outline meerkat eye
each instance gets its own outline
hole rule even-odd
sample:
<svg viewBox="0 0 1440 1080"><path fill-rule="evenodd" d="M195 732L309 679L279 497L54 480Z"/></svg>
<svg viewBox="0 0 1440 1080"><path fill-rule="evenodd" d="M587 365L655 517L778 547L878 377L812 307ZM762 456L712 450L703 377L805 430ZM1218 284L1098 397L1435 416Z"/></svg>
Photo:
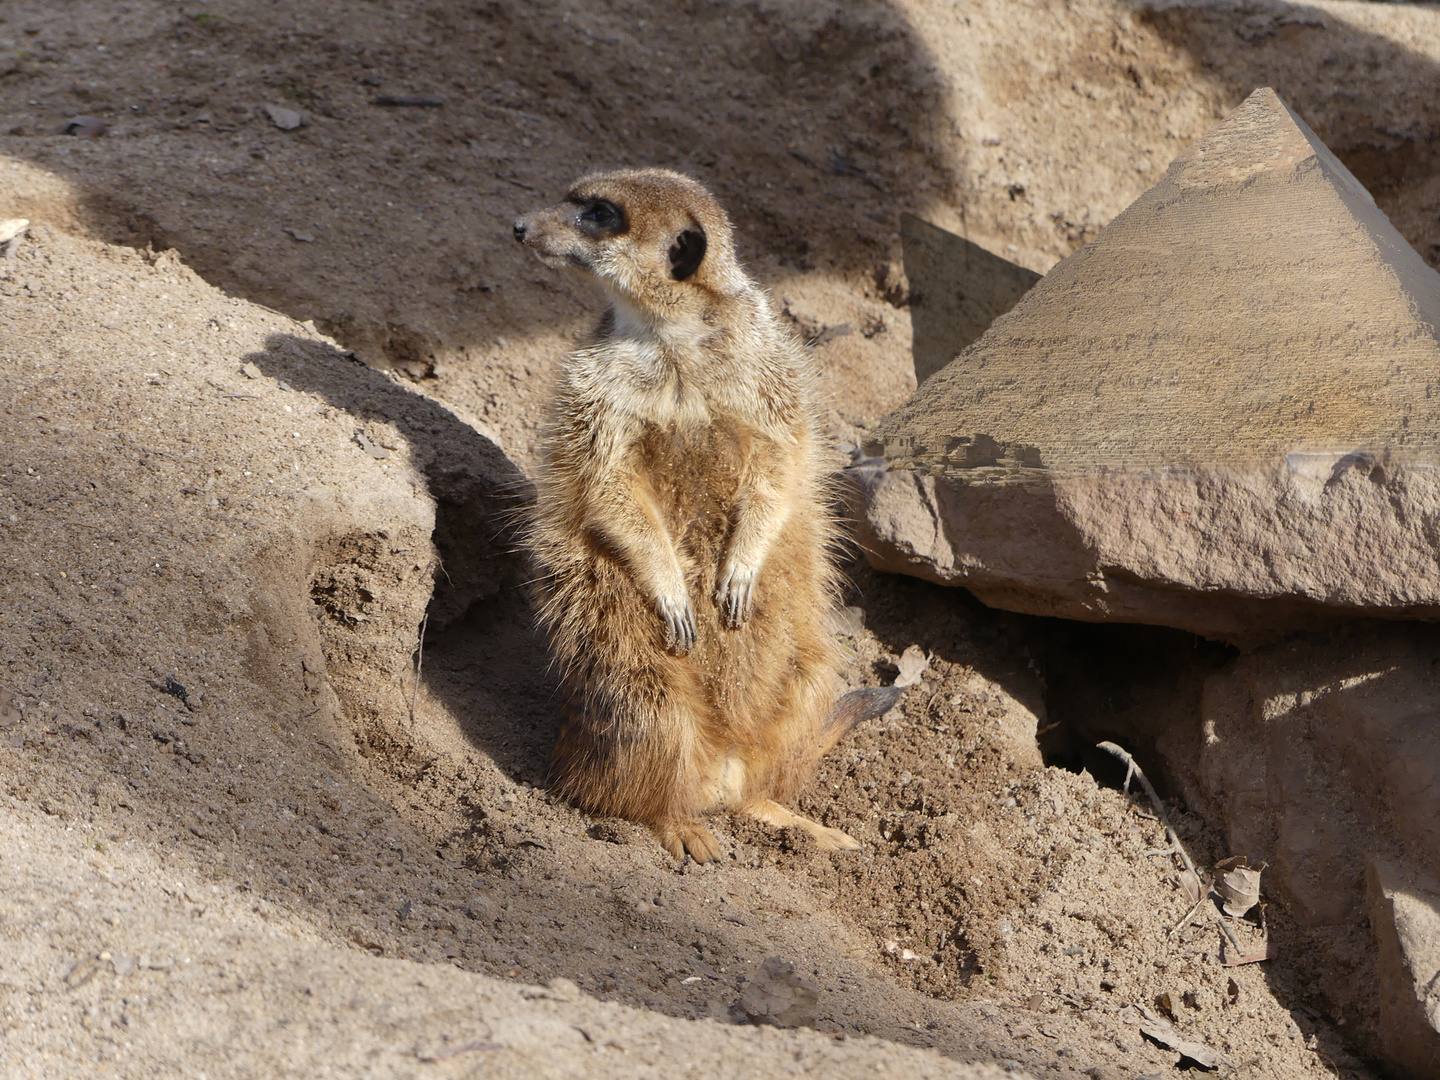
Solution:
<svg viewBox="0 0 1440 1080"><path fill-rule="evenodd" d="M593 236L608 236L617 235L626 231L626 223L623 211L613 203L600 199L587 201L582 205L578 218L581 229Z"/></svg>

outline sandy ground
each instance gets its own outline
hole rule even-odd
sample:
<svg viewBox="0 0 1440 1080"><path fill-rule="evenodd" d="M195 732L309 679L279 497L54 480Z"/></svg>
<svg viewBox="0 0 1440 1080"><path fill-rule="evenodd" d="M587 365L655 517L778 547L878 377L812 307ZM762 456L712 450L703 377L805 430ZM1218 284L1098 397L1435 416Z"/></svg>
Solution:
<svg viewBox="0 0 1440 1080"><path fill-rule="evenodd" d="M22 718L0 711L0 772L13 826L0 840L0 1011L6 1069L17 1075L297 1075L520 1074L549 1050L558 1075L661 1070L963 1075L967 1061L1056 1076L1164 1075L1178 1057L1139 1033L1141 1006L1226 1055L1244 1075L1369 1075L1364 971L1327 966L1280 909L1266 912L1277 961L1224 969L1214 926L1190 911L1149 806L1039 757L1065 669L1028 624L920 584L852 569L851 611L836 620L852 686L888 681L909 644L932 655L924 682L830 757L801 809L864 840L860 856L820 854L797 836L723 824L724 863L676 866L637 828L581 816L543 790L557 704L505 529L523 488L548 371L598 308L587 289L548 273L508 240L510 218L553 199L585 168L642 161L685 168L712 185L735 216L742 253L813 344L827 381L837 442L902 401L912 387L896 214L909 208L1040 271L1088 238L1158 176L1173 155L1258 83L1273 84L1369 185L1416 249L1440 262L1440 160L1434 155L1440 15L1433 7L1343 4L1137 9L1115 4L785 4L600 5L231 3L204 10L135 3L10 4L0 14L0 215L37 222L0 270L0 681ZM735 1027L743 988L770 955L787 958L816 990L815 1034ZM1174 809L1199 860L1224 857L1212 826ZM382 93L440 95L435 108L372 105ZM59 133L79 114L109 125L97 139ZM263 106L303 112L304 126L282 131Z"/></svg>

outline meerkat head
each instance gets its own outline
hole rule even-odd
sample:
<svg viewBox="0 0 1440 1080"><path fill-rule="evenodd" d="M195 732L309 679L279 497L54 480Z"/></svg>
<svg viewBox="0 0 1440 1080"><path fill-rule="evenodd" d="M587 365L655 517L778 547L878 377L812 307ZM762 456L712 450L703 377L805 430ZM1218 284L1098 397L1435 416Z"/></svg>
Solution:
<svg viewBox="0 0 1440 1080"><path fill-rule="evenodd" d="M735 260L729 220L717 201L701 184L679 173L660 169L638 169L588 174L575 182L561 203L519 218L513 225L515 239L530 248L549 266L577 269L592 275L616 298L659 318L688 309L707 294L725 295L743 286L745 280Z"/></svg>

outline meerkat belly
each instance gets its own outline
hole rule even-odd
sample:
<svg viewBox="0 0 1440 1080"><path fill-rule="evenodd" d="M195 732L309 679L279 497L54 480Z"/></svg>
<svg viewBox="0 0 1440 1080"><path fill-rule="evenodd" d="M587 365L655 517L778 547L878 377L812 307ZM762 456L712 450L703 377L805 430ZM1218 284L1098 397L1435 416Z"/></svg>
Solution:
<svg viewBox="0 0 1440 1080"><path fill-rule="evenodd" d="M710 751L699 756L699 803L707 813L742 808L757 790L786 790L793 786L792 764L807 761L832 693L833 645L823 631L828 595L823 527L810 504L802 500L788 517L767 556L758 581L752 615L741 626L724 626L713 596L734 523L737 497L745 470L754 466L755 438L743 426L718 423L694 433L652 432L642 445L641 464L686 571L698 631L697 644L687 659L705 701L701 740Z"/></svg>
<svg viewBox="0 0 1440 1080"><path fill-rule="evenodd" d="M636 456L671 536L696 590L713 590L715 576L730 530L748 438L732 424L719 423L691 430L652 429L640 440Z"/></svg>

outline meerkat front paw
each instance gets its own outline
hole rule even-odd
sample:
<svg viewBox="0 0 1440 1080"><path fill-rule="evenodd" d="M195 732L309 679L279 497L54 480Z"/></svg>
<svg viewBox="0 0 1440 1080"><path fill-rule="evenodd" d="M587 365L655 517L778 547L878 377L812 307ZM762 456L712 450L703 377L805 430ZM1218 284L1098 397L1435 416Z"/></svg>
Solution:
<svg viewBox="0 0 1440 1080"><path fill-rule="evenodd" d="M759 571L745 566L732 566L723 570L714 598L720 610L723 624L730 629L737 629L749 619L753 608L755 589Z"/></svg>
<svg viewBox="0 0 1440 1080"><path fill-rule="evenodd" d="M679 657L687 654L695 647L697 636L693 610L688 599L682 596L678 598L662 596L657 601L658 612L665 625L665 648Z"/></svg>

